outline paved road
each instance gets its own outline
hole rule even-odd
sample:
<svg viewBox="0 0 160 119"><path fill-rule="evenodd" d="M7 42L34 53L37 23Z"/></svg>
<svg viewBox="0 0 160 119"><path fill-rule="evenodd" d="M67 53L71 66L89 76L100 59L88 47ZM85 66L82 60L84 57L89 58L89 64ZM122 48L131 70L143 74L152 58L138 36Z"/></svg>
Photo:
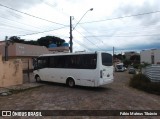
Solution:
<svg viewBox="0 0 160 119"><path fill-rule="evenodd" d="M160 110L160 96L158 95L151 94L132 88L128 86L129 79L131 75L127 74L127 72L116 72L115 75L115 79L114 83L97 88L81 87L77 86L76 88L70 88L65 85L61 84L50 83L42 82L45 84L44 86L28 90L7 96L0 96L0 110L8 110L8 109L12 110L16 109L17 110L64 110L97 110ZM154 118L159 118L157 117L152 117ZM128 118L132 118L134 117L130 117ZM88 118L90 117L85 117ZM117 117L112 117L115 118Z"/></svg>

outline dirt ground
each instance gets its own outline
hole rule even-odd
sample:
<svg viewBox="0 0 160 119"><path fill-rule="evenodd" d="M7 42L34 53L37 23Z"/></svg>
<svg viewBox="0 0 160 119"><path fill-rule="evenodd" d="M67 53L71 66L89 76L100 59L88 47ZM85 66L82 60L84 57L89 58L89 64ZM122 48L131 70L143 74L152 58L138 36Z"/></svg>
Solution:
<svg viewBox="0 0 160 119"><path fill-rule="evenodd" d="M54 83L42 82L46 85L40 87L20 92L7 96L0 96L0 110L160 110L160 97L159 95L151 94L129 87L128 84L129 80L131 76L126 72L116 72L115 75L115 79L113 83L100 87L96 88L84 87L77 86L74 88L70 88L63 84L58 84ZM101 116L93 117L95 116L67 117L63 117L57 116L59 117L44 117L47 118L74 118L78 119L83 118L87 119L94 118L104 118L102 119L109 118L131 119L133 118L137 119L138 117L139 119L146 118L156 118L158 119L158 117L154 116L153 117L149 116L145 117L141 116L140 117L134 116L123 116L119 117L115 116L111 116L105 117L107 116L99 117Z"/></svg>

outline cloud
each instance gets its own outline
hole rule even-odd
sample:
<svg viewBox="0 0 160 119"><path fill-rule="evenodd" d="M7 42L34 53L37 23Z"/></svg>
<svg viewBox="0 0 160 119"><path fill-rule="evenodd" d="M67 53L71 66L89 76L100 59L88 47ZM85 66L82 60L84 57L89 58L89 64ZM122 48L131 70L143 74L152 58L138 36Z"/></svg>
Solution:
<svg viewBox="0 0 160 119"><path fill-rule="evenodd" d="M160 11L160 5L159 7L160 1L158 0L152 0L150 1L146 0L148 1L143 1L142 3L137 5L137 4L128 3L126 4L122 4L119 8L114 11L114 13L118 16L127 16L134 15L138 14L151 12ZM152 14L148 14L136 16L132 17L133 19L140 20L142 25L146 25L155 24L159 23L160 15L159 15L160 13L154 13Z"/></svg>
<svg viewBox="0 0 160 119"><path fill-rule="evenodd" d="M72 21L73 27L88 9L92 7L95 9L91 12L88 12L85 16L77 26L76 28L82 35L73 30L73 35L74 49L78 50L85 49L86 45L89 49L96 50L112 50L113 46L119 49L143 49L151 47L158 47L160 36L146 37L134 37L137 35L145 35L158 34L159 31L160 21L159 22L160 17L159 13L137 16L131 17L127 17L122 19L108 20L101 22L96 22L88 24L79 24L88 21L96 21L100 20L126 16L160 10L160 0L128 0L130 1L122 0L114 0L110 1L102 0L104 1L90 0L87 1L85 0L28 0L1 0L0 3L12 8L19 10L51 21L69 25L69 17L74 15L74 20ZM1 36L8 35L17 35L33 33L33 31L37 32L41 31L45 31L62 27L59 25L40 20L24 15L5 8L1 7L0 11L0 15L4 17L14 21L2 21L5 19L1 18L1 23L5 23L6 27L3 27L3 34L1 32ZM69 41L69 26L68 28L53 31L53 32L42 33L36 35L24 36L21 38L31 39L35 40L46 35L55 35L61 38L65 37L67 42ZM8 28L7 25L12 25L21 28L28 30L15 29ZM134 36L132 37L115 37L117 36ZM78 45L76 41L81 43L83 45ZM100 37L104 35L109 37ZM19 22L20 23L13 22L15 21ZM93 36L91 37L86 37L87 36ZM23 23L25 24L18 24Z"/></svg>
<svg viewBox="0 0 160 119"><path fill-rule="evenodd" d="M37 4L41 3L43 0L14 0L14 2L11 1L13 0L4 0L0 2L1 4L6 5L9 7L11 7L17 9L30 9L28 8L32 7Z"/></svg>
<svg viewBox="0 0 160 119"><path fill-rule="evenodd" d="M4 1L0 1L1 4L10 8L12 8L23 12L24 9L24 11L29 9L33 7L38 4L39 4L44 0L14 0L14 2L11 0L2 0ZM1 6L1 8L4 8L0 10L3 12L1 12L1 16L6 17L11 17L19 19L22 18L22 14L20 14L12 10Z"/></svg>

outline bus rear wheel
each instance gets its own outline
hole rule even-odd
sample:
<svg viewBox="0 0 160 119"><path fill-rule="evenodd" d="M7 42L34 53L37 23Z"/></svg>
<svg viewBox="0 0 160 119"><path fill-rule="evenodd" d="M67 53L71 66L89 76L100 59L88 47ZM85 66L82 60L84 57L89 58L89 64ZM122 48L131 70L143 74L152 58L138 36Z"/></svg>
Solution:
<svg viewBox="0 0 160 119"><path fill-rule="evenodd" d="M75 85L75 81L71 78L70 77L67 81L67 85L70 87L74 87Z"/></svg>

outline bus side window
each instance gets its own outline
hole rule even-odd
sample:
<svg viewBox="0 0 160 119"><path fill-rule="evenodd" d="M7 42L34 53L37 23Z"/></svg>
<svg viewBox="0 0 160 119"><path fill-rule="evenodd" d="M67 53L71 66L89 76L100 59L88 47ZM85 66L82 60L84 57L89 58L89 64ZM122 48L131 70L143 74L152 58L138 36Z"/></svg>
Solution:
<svg viewBox="0 0 160 119"><path fill-rule="evenodd" d="M94 55L91 57L91 67L94 69L96 69L97 64L96 66L97 62L97 58L96 57L98 56Z"/></svg>
<svg viewBox="0 0 160 119"><path fill-rule="evenodd" d="M62 56L55 57L58 59L56 59L57 61L57 65L56 63L57 67L58 68L63 68L64 66L64 60Z"/></svg>
<svg viewBox="0 0 160 119"><path fill-rule="evenodd" d="M64 66L62 67L66 68L70 68L69 65L69 57L67 56L63 56L64 64Z"/></svg>
<svg viewBox="0 0 160 119"><path fill-rule="evenodd" d="M55 68L55 62L54 57L50 57L49 60L49 67L51 68Z"/></svg>
<svg viewBox="0 0 160 119"><path fill-rule="evenodd" d="M48 67L48 58L46 57L41 57L43 58L39 58L38 61L38 67L37 68L39 69Z"/></svg>

